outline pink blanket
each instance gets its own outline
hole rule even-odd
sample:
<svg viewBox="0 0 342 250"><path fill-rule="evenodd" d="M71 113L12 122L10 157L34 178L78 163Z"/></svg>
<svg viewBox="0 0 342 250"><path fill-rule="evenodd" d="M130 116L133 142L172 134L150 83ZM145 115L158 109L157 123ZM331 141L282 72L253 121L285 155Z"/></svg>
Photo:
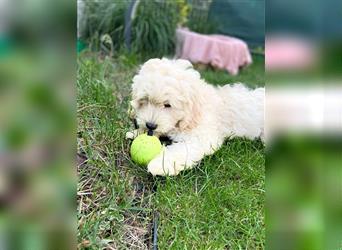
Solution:
<svg viewBox="0 0 342 250"><path fill-rule="evenodd" d="M199 63L210 64L215 67L222 69L226 69L230 74L235 75L238 73L240 67L248 65L252 62L252 59L247 44L241 40L233 37L218 35L204 35L193 32L183 28L176 29L177 40L176 57L189 60L195 63Z"/></svg>
<svg viewBox="0 0 342 250"><path fill-rule="evenodd" d="M279 71L280 70L301 70L309 68L313 66L317 61L317 52L313 44L303 38L291 36L284 36L272 37L267 37L265 45L265 62L266 70L270 71L273 70Z"/></svg>

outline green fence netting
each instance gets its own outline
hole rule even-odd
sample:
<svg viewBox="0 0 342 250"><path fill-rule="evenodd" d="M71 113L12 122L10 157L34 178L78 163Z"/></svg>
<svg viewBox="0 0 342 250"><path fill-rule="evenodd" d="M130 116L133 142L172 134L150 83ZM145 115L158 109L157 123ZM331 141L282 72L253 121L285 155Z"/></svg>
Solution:
<svg viewBox="0 0 342 250"><path fill-rule="evenodd" d="M213 0L210 6L208 18L208 21L214 25L216 33L237 37L247 42L252 47L264 46L265 15L265 0Z"/></svg>

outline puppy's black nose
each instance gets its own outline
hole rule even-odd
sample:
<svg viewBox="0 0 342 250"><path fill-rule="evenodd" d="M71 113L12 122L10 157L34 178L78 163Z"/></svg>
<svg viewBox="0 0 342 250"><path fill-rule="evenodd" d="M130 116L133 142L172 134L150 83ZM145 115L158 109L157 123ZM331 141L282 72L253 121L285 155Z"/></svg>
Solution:
<svg viewBox="0 0 342 250"><path fill-rule="evenodd" d="M151 130L155 130L157 127L157 125L153 123L149 122L146 122L146 125L147 129Z"/></svg>

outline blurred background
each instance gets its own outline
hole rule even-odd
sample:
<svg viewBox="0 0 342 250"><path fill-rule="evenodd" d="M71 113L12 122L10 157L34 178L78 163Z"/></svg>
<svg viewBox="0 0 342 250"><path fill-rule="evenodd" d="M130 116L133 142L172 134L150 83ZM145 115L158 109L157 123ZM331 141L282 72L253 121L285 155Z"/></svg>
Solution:
<svg viewBox="0 0 342 250"><path fill-rule="evenodd" d="M75 247L76 224L75 209L76 180L74 159L76 144L75 133L76 129L75 112L76 48L76 3L66 0L59 1L1 0L0 5L0 142L0 249L70 249Z"/></svg>
<svg viewBox="0 0 342 250"><path fill-rule="evenodd" d="M253 55L265 54L267 99L266 108L267 157L266 164L266 184L267 206L266 213L267 249L341 249L342 219L342 128L342 55L341 2L336 0L258 1L152 1L139 1L139 8L130 1L71 1L15 0L0 0L0 7L0 241L0 249L67 249L76 247L76 169L75 164L76 142L76 113L75 92L77 52L99 51L105 56L119 56L126 64L135 64L149 56L172 55L176 47L175 30L179 24L188 26L192 31L204 34L218 33L233 36L245 41ZM260 29L266 29L265 47L263 37L257 35ZM236 25L243 22L247 30ZM264 15L260 9L265 9Z"/></svg>
<svg viewBox="0 0 342 250"><path fill-rule="evenodd" d="M342 225L341 221L342 207L342 72L342 10L341 1L280 1L266 1L265 10L266 37L265 42L266 92L266 131L267 135L266 176L266 187L267 207L266 211L267 249L342 249Z"/></svg>

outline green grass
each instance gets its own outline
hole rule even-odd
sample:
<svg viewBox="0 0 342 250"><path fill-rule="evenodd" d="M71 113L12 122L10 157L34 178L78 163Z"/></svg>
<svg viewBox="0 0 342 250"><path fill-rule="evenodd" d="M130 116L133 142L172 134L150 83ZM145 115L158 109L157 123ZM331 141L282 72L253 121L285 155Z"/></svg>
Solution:
<svg viewBox="0 0 342 250"><path fill-rule="evenodd" d="M204 70L199 70L203 78L208 82L215 85L221 85L229 83L240 82L245 84L250 87L264 86L265 82L264 61L264 57L260 55L255 55L253 58L253 62L250 66L241 69L238 75L234 76L229 74L224 70L211 69L211 68Z"/></svg>
<svg viewBox="0 0 342 250"><path fill-rule="evenodd" d="M175 177L162 178L164 177L152 178L143 167L139 167L132 163L129 156L129 142L124 139L125 134L132 126L127 116L131 77L136 73L138 66L120 58L120 60L105 58L86 53L79 56L77 88L78 153L82 153L85 163L78 166L78 245L80 249L100 249L104 248L125 249L151 249L151 224L153 211L158 211L160 215L158 237L159 249L263 249L265 241L264 216L264 145L259 141L251 141L244 139L227 140L221 149L213 155L205 158L196 168L186 171ZM200 71L206 80L214 84L223 84L241 81L251 86L264 85L263 58L254 58L254 64L244 70L237 76L230 76L226 72L209 69Z"/></svg>

